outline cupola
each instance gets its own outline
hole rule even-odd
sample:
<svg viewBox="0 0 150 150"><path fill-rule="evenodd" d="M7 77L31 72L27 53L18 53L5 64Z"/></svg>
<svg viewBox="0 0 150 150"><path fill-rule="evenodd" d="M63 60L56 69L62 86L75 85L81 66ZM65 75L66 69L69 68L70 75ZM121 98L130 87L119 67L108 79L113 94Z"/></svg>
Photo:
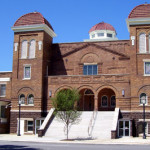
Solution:
<svg viewBox="0 0 150 150"><path fill-rule="evenodd" d="M89 31L89 38L91 39L87 40L84 41L105 41L114 40L118 40L116 37L116 31L113 26L109 24L104 22L101 22L97 24L92 27Z"/></svg>

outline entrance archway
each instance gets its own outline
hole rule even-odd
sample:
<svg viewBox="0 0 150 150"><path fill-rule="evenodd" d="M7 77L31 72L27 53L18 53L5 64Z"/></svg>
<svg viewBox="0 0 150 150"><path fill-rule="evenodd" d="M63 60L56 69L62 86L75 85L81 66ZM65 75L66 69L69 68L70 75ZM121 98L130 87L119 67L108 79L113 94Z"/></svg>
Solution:
<svg viewBox="0 0 150 150"><path fill-rule="evenodd" d="M101 90L98 95L98 110L101 111L113 111L115 109L116 105L116 95L114 91L111 89L109 88L105 88Z"/></svg>
<svg viewBox="0 0 150 150"><path fill-rule="evenodd" d="M93 111L94 109L94 94L92 90L88 89L82 89L80 92L81 97L78 103L79 109L81 111Z"/></svg>

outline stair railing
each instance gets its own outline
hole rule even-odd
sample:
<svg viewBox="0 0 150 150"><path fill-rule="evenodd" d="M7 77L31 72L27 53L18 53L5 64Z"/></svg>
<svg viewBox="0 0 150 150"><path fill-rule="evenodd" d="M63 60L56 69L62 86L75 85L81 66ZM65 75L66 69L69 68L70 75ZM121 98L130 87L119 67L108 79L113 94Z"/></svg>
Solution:
<svg viewBox="0 0 150 150"><path fill-rule="evenodd" d="M55 110L55 108L51 108L49 112L44 120L44 121L41 126L39 130L38 128L38 137L42 137L45 133L48 127L50 122L53 118L53 114Z"/></svg>
<svg viewBox="0 0 150 150"><path fill-rule="evenodd" d="M111 135L111 139L113 139L117 138L117 129L118 125L117 127L118 123L119 113L120 109L119 108L115 108L115 110L114 114L115 112L112 124Z"/></svg>
<svg viewBox="0 0 150 150"><path fill-rule="evenodd" d="M97 116L97 112L98 111L94 110L91 118L90 121L88 128L88 134L91 138L92 137L92 133L95 122Z"/></svg>

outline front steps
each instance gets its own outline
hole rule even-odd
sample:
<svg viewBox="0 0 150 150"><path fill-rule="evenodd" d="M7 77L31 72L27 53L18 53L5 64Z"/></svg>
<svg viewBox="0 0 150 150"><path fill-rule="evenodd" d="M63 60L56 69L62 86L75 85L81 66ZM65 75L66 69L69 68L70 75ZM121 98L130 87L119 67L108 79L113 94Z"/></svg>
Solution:
<svg viewBox="0 0 150 150"><path fill-rule="evenodd" d="M79 123L71 126L69 133L69 137L70 139L81 138L88 138L88 125L90 121L91 117L91 116L93 112L89 111L88 113L88 111L84 112L86 111L82 112L81 119ZM64 133L64 123L63 123L55 117L54 119L47 130L46 134L44 135L47 137L49 137L59 139L66 139L66 135Z"/></svg>
<svg viewBox="0 0 150 150"><path fill-rule="evenodd" d="M79 123L71 126L69 133L69 139L86 139L90 138L99 139L106 139L111 138L111 132L112 124L114 116L115 111L97 111L96 114L95 113L93 118L93 112L91 111L83 111L81 117L80 117L81 119ZM52 139L54 138L59 140L66 139L66 135L64 133L64 123L63 123L55 117L54 119L48 128L46 133L45 135L46 137L50 137ZM89 133L90 130L90 135Z"/></svg>
<svg viewBox="0 0 150 150"><path fill-rule="evenodd" d="M96 118L92 134L92 137L95 139L111 139L111 134L112 124L114 116L114 111L106 111L106 112L101 111L97 113L97 118Z"/></svg>

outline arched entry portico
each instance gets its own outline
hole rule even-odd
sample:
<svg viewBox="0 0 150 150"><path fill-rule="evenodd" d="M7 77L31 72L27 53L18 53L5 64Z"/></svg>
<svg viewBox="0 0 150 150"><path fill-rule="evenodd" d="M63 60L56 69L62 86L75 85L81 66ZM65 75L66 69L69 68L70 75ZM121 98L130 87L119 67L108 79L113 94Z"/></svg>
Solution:
<svg viewBox="0 0 150 150"><path fill-rule="evenodd" d="M98 94L98 111L113 111L115 109L116 105L116 95L114 91L112 89L108 88L103 88L105 89L100 90Z"/></svg>
<svg viewBox="0 0 150 150"><path fill-rule="evenodd" d="M79 110L84 111L93 111L94 109L94 94L92 90L90 89L84 89L80 90L80 95L81 97L78 103Z"/></svg>

